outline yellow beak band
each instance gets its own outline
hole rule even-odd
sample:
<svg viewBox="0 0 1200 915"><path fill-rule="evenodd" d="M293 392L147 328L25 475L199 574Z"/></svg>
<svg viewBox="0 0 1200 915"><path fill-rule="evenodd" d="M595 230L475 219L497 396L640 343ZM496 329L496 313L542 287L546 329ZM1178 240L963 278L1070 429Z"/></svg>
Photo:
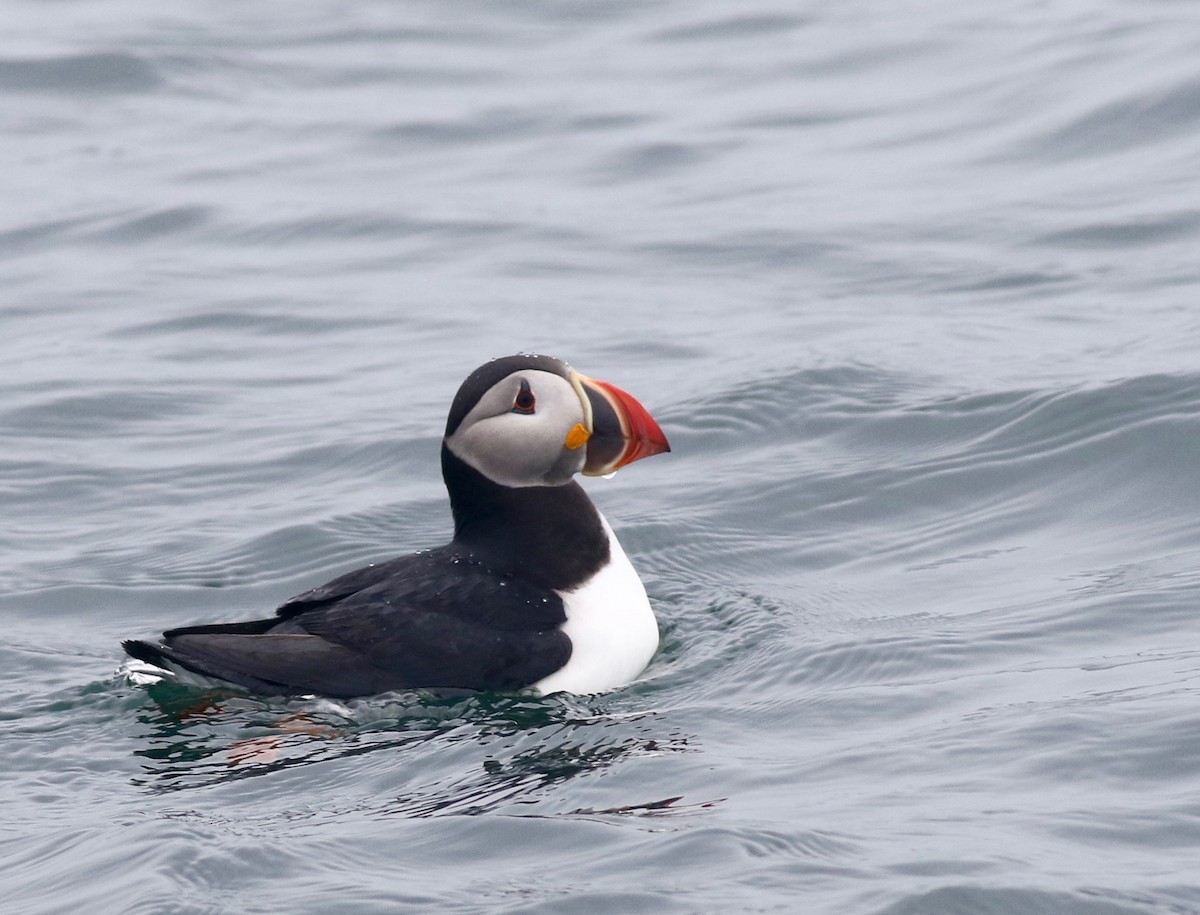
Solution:
<svg viewBox="0 0 1200 915"><path fill-rule="evenodd" d="M570 430L566 436L564 444L567 449L574 450L586 444L590 437L590 433L582 423L576 423Z"/></svg>

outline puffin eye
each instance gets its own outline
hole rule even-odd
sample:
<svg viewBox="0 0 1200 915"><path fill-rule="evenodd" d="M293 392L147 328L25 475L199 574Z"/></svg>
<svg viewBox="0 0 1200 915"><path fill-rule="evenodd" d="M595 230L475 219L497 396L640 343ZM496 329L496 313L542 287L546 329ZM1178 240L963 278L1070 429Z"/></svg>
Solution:
<svg viewBox="0 0 1200 915"><path fill-rule="evenodd" d="M522 379L520 383L520 389L515 398L511 412L522 414L533 414L535 410L536 399L527 381Z"/></svg>

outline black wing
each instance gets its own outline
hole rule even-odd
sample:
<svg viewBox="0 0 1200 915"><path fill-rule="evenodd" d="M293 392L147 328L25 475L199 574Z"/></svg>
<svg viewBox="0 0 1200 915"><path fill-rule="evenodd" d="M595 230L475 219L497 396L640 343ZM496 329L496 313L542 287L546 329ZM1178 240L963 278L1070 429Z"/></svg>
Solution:
<svg viewBox="0 0 1200 915"><path fill-rule="evenodd" d="M187 669L268 693L311 692L346 698L404 688L509 689L529 685L560 668L571 655L570 639L558 628L566 617L557 592L494 572L479 558L449 546L357 570L285 602L272 619L170 630L160 645L137 642L125 644L130 654L153 663L170 660Z"/></svg>
<svg viewBox="0 0 1200 915"><path fill-rule="evenodd" d="M277 608L277 615L287 617L315 608L331 604L393 577L402 579L406 568L415 564L422 554L405 555L384 563L373 563L342 575L322 585L292 597Z"/></svg>

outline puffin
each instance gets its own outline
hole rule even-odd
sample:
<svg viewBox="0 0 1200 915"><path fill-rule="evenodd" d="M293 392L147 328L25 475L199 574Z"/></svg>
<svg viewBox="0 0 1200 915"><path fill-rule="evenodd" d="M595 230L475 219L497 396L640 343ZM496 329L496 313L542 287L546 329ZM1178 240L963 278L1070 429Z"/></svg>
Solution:
<svg viewBox="0 0 1200 915"><path fill-rule="evenodd" d="M659 425L635 398L611 384L582 375L559 358L521 353L489 361L466 377L451 403L441 447L441 466L454 523L450 543L356 569L285 601L266 619L171 628L157 641L132 639L121 643L146 680L161 679L270 696L319 696L348 700L401 690L602 693L630 683L642 673L659 645L658 625L643 585L611 527L574 477L608 476L634 461L671 450Z"/></svg>

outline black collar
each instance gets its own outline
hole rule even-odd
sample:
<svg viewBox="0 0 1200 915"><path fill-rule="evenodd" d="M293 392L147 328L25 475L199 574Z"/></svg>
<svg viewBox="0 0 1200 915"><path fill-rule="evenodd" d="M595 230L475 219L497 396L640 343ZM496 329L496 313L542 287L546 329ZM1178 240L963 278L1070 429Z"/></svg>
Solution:
<svg viewBox="0 0 1200 915"><path fill-rule="evenodd" d="M493 482L457 457L442 443L442 467L455 525L454 542L501 576L516 576L549 588L569 590L583 584L604 566L610 558L609 542L597 510L581 487L573 481L561 486L507 487Z"/></svg>

